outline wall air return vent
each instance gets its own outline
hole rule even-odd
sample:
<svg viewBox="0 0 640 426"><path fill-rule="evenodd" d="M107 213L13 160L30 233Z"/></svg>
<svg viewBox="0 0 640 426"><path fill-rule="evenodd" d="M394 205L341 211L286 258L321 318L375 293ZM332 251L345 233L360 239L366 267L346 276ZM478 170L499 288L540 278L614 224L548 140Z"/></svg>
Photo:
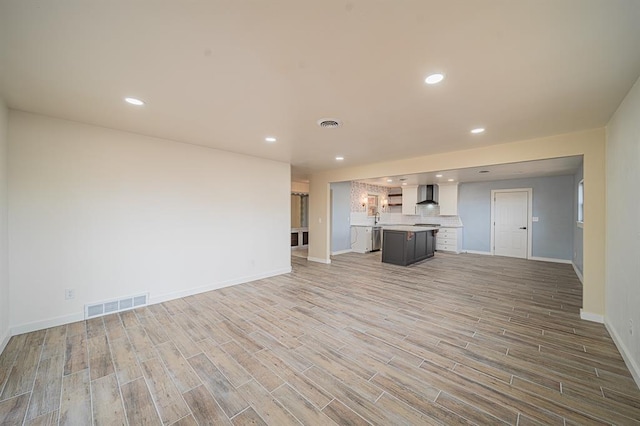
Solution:
<svg viewBox="0 0 640 426"><path fill-rule="evenodd" d="M142 306L148 305L149 293L143 294L100 302L85 305L85 319L88 319L110 314L112 313L124 311Z"/></svg>

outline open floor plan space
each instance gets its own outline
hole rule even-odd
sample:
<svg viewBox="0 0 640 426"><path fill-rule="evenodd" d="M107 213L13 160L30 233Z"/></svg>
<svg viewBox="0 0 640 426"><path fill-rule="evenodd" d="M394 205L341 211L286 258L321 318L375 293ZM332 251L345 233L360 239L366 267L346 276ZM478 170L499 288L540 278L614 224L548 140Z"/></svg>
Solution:
<svg viewBox="0 0 640 426"><path fill-rule="evenodd" d="M262 424L283 425L374 424L378 425L421 424L546 424L640 424L640 392L604 326L579 319L582 287L570 265L466 254L459 255L437 254L433 259L405 267L380 263L380 252L364 255L349 253L333 257L330 266L292 257L292 273L116 314L12 337L0 358L0 424L181 424Z"/></svg>

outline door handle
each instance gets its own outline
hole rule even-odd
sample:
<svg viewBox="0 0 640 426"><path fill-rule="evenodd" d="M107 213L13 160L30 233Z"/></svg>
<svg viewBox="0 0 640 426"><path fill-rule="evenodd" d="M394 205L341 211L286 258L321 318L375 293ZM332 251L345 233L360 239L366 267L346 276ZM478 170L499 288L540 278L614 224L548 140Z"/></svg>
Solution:
<svg viewBox="0 0 640 426"><path fill-rule="evenodd" d="M518 229L525 230L528 228L526 227L521 227Z"/></svg>

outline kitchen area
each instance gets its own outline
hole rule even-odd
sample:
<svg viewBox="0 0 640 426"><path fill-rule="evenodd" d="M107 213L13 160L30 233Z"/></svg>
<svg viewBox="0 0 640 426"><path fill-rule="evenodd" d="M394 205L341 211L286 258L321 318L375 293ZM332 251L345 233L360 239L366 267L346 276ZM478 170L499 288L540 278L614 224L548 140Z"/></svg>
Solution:
<svg viewBox="0 0 640 426"><path fill-rule="evenodd" d="M439 253L495 255L574 264L578 271L582 270L582 226L579 220L579 190L584 180L582 156L573 156L526 162L355 180L330 183L330 256L336 256L345 253L354 253L373 260L404 265L419 262L427 262ZM503 253L504 236L496 231L510 215L496 214L505 199L511 203L517 195L518 223L512 223L505 239L524 253ZM292 249L292 254L299 252L306 254L306 246ZM305 232L307 228L296 228L292 233ZM390 237L397 233L405 233L400 237ZM304 234L298 239L304 243Z"/></svg>
<svg viewBox="0 0 640 426"><path fill-rule="evenodd" d="M462 223L457 213L457 184L425 185L398 182L399 186L375 185L370 182L341 182L332 186L333 196L333 212L334 230L339 229L344 233L345 227L340 223L346 214L346 197L348 188L348 199L349 247L342 250L364 254L381 251L381 262L405 266L432 258L438 250L459 254L462 249ZM332 254L340 254L335 251L332 246ZM332 239L339 244L340 240Z"/></svg>

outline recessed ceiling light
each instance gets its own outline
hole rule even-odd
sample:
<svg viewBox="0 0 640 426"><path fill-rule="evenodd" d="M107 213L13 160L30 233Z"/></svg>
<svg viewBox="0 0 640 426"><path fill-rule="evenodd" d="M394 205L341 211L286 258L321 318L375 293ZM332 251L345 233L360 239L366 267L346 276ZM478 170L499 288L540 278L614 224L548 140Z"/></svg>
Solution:
<svg viewBox="0 0 640 426"><path fill-rule="evenodd" d="M482 133L486 130L483 128L474 128L476 129L472 129L471 132L473 134L477 134Z"/></svg>
<svg viewBox="0 0 640 426"><path fill-rule="evenodd" d="M126 97L125 100L127 103L138 106L141 106L145 104L143 101L136 98L128 97Z"/></svg>
<svg viewBox="0 0 640 426"><path fill-rule="evenodd" d="M387 182L391 183L392 181L393 183L393 179L387 179Z"/></svg>
<svg viewBox="0 0 640 426"><path fill-rule="evenodd" d="M455 180L453 179L448 179L449 182L453 182Z"/></svg>
<svg viewBox="0 0 640 426"><path fill-rule="evenodd" d="M442 174L438 174L434 177L439 178L443 177L443 175Z"/></svg>
<svg viewBox="0 0 640 426"><path fill-rule="evenodd" d="M267 137L266 136L265 141L270 142L276 142L276 138L274 137Z"/></svg>
<svg viewBox="0 0 640 426"><path fill-rule="evenodd" d="M444 75L440 73L435 73L430 75L425 78L425 83L432 85L440 82L444 79Z"/></svg>
<svg viewBox="0 0 640 426"><path fill-rule="evenodd" d="M334 158L338 161L343 161L344 159L345 158L341 156L337 156Z"/></svg>

